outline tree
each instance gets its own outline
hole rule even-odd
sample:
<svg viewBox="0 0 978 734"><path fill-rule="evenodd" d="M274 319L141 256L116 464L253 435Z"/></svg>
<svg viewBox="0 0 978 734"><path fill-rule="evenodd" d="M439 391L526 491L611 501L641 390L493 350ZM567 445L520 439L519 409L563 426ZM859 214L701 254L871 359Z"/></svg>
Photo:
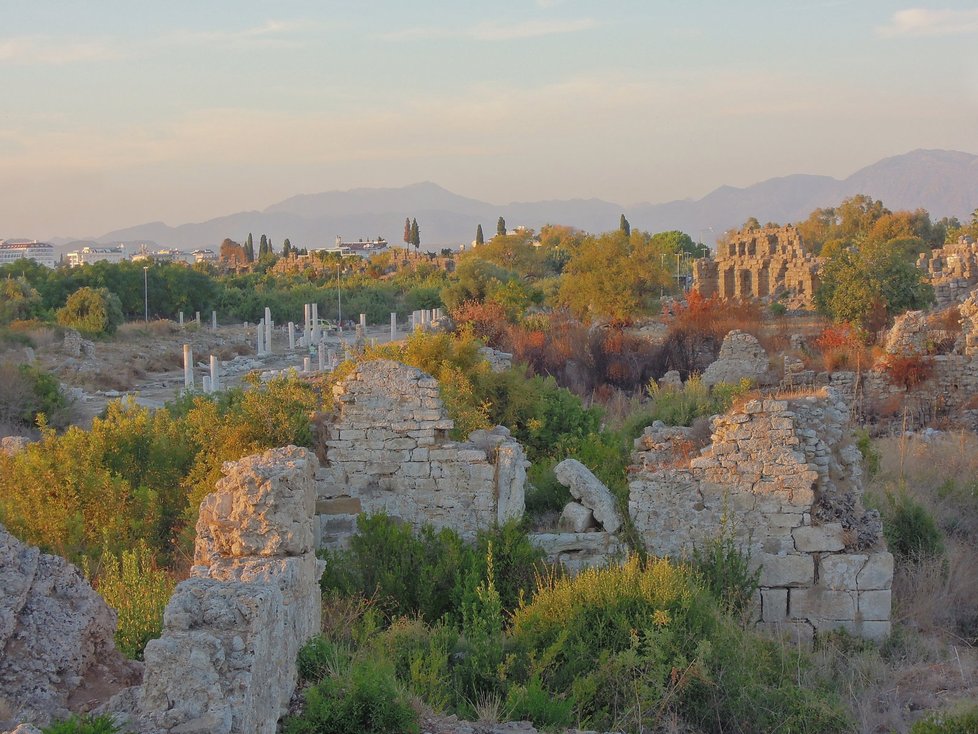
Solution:
<svg viewBox="0 0 978 734"><path fill-rule="evenodd" d="M412 242L412 230L410 218L405 217L405 220L403 236L403 241L408 248Z"/></svg>
<svg viewBox="0 0 978 734"><path fill-rule="evenodd" d="M619 229L626 237L630 236L631 231L630 224L623 213L622 213L620 217Z"/></svg>
<svg viewBox="0 0 978 734"><path fill-rule="evenodd" d="M484 245L484 239L483 230L480 222L477 227L475 242L476 245Z"/></svg>
<svg viewBox="0 0 978 734"><path fill-rule="evenodd" d="M258 255L259 259L261 259L266 256L270 254L271 250L270 245L267 238L265 234L262 234L260 240Z"/></svg>
<svg viewBox="0 0 978 734"><path fill-rule="evenodd" d="M247 262L254 262L255 258L255 254L252 233L249 233L244 246L244 251Z"/></svg>
<svg viewBox="0 0 978 734"><path fill-rule="evenodd" d="M505 236L507 232L507 229L505 220L501 215L497 221L497 227L496 232L498 236Z"/></svg>
<svg viewBox="0 0 978 734"><path fill-rule="evenodd" d="M907 310L924 308L934 300L933 288L925 281L924 275L899 247L891 247L886 243L839 248L823 267L821 283L814 296L816 308L836 321L850 323L874 330L883 327L894 317Z"/></svg>
<svg viewBox="0 0 978 734"><path fill-rule="evenodd" d="M288 257L293 251L289 237L284 240L282 253L284 257Z"/></svg>
<svg viewBox="0 0 978 734"><path fill-rule="evenodd" d="M420 234L418 224L416 219L412 219L410 227L410 243L414 245L416 252L419 248L420 244Z"/></svg>
<svg viewBox="0 0 978 734"><path fill-rule="evenodd" d="M59 324L76 329L80 332L90 335L111 334L123 323L124 319L121 303L117 295L104 288L82 287L69 296L64 307L57 311L57 319Z"/></svg>

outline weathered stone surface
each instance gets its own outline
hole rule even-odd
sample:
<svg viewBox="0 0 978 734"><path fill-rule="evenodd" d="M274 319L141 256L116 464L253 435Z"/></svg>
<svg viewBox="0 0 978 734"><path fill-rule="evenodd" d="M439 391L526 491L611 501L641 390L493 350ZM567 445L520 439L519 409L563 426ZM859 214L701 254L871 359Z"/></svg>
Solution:
<svg viewBox="0 0 978 734"><path fill-rule="evenodd" d="M224 465L225 476L202 504L197 529L198 536L191 578L179 584L165 609L163 635L146 646L144 685L117 696L106 708L142 734L206 734L274 734L280 717L286 712L296 683L296 656L302 644L321 629L321 603L319 581L324 565L314 554L317 458L307 449L288 446Z"/></svg>
<svg viewBox="0 0 978 734"><path fill-rule="evenodd" d="M658 381L659 388L670 389L681 389L683 385L680 373L676 370L668 370Z"/></svg>
<svg viewBox="0 0 978 734"><path fill-rule="evenodd" d="M217 484L215 492L207 496L200 506L195 553L195 565L207 565L222 556L241 557L256 555L295 555L314 551L311 517L315 513L316 494L314 480L318 460L308 450L292 446L275 449L234 462L227 463L223 468L225 475Z"/></svg>
<svg viewBox="0 0 978 734"><path fill-rule="evenodd" d="M864 621L889 621L891 612L891 590L869 590L859 592L858 597L858 609L859 617Z"/></svg>
<svg viewBox="0 0 978 734"><path fill-rule="evenodd" d="M789 597L789 613L791 618L813 621L818 620L854 620L856 616L855 592L837 591L815 587L791 589Z"/></svg>
<svg viewBox="0 0 978 734"><path fill-rule="evenodd" d="M818 562L819 585L829 589L835 590L858 589L857 580L859 574L864 568L867 562L868 556L860 554L831 554L820 558Z"/></svg>
<svg viewBox="0 0 978 734"><path fill-rule="evenodd" d="M761 621L766 622L784 622L788 617L788 590L783 588L770 588L760 590L761 602Z"/></svg>
<svg viewBox="0 0 978 734"><path fill-rule="evenodd" d="M718 359L706 368L701 378L705 385L712 386L720 383L737 384L744 378L757 382L768 372L770 366L767 353L753 335L734 329L724 337Z"/></svg>
<svg viewBox="0 0 978 734"><path fill-rule="evenodd" d="M812 557L804 554L780 555L763 554L760 558L761 570L760 583L761 587L811 587L814 583L814 561Z"/></svg>
<svg viewBox="0 0 978 734"><path fill-rule="evenodd" d="M38 548L23 544L0 526L0 700L13 710L16 721L0 721L0 727L12 726L18 722L45 725L53 718L66 718L74 702L112 693L135 682L142 670L138 664L128 662L115 650L113 638L116 626L116 614L86 582L76 568L60 557L41 553Z"/></svg>
<svg viewBox="0 0 978 734"><path fill-rule="evenodd" d="M354 525L348 519L356 512L389 514L419 529L424 524L451 528L465 538L473 538L479 531L523 516L527 461L523 449L504 427L474 431L465 442L448 441L447 432L454 428L439 395L437 381L419 370L390 360L376 360L361 365L334 389L338 411L327 423L322 452L329 465L317 478L322 519L319 540L323 547L340 548L347 544ZM335 523L333 518L348 518Z"/></svg>
<svg viewBox="0 0 978 734"><path fill-rule="evenodd" d="M576 533L581 533L586 531L591 528L596 526L596 522L592 511L588 508L576 502L569 502L564 508L558 521L558 529L565 532Z"/></svg>
<svg viewBox="0 0 978 734"><path fill-rule="evenodd" d="M573 575L588 567L602 567L625 557L628 551L627 546L614 535L606 532L592 532L579 533L534 533L529 535L530 542L543 550L548 562L562 564L567 572Z"/></svg>
<svg viewBox="0 0 978 734"><path fill-rule="evenodd" d="M823 525L798 527L792 530L792 535L796 549L801 552L830 552L841 551L846 547L843 537L843 529L841 523L827 523Z"/></svg>
<svg viewBox="0 0 978 734"><path fill-rule="evenodd" d="M869 555L865 566L860 571L856 580L856 587L861 590L889 589L892 584L894 569L894 559L891 553L885 552L880 552Z"/></svg>
<svg viewBox="0 0 978 734"><path fill-rule="evenodd" d="M571 495L592 511L596 520L610 533L616 533L622 525L614 496L594 475L587 467L575 459L566 459L554 467L554 475L560 483L569 488Z"/></svg>
<svg viewBox="0 0 978 734"><path fill-rule="evenodd" d="M884 349L888 355L905 356L919 356L927 353L928 329L926 317L922 311L909 311L895 318L893 325L887 334Z"/></svg>

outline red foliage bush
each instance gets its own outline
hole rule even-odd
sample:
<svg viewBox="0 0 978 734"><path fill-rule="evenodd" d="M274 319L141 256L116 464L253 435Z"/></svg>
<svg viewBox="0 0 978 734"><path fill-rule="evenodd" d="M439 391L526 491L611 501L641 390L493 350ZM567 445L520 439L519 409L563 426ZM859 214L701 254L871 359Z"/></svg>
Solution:
<svg viewBox="0 0 978 734"><path fill-rule="evenodd" d="M500 304L493 301L482 302L474 300L470 300L462 303L451 312L451 317L457 326L470 326L475 336L489 346L499 348L501 344L509 326L505 310Z"/></svg>
<svg viewBox="0 0 978 734"><path fill-rule="evenodd" d="M921 384L933 375L933 362L927 357L915 355L906 356L894 355L888 355L882 363L883 369L891 383L904 388L909 391Z"/></svg>

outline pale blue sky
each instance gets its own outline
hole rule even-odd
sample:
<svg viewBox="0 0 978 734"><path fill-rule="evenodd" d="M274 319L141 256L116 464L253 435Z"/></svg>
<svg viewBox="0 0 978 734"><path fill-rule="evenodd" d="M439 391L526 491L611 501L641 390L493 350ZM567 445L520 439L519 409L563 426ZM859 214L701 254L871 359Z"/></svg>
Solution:
<svg viewBox="0 0 978 734"><path fill-rule="evenodd" d="M458 193L498 203L543 198L598 197L626 204L701 196L720 184L746 185L774 176L800 172L845 176L862 166L918 147L978 151L978 7L972 2L890 2L885 0L635 1L513 0L495 3L258 1L212 2L0 0L0 236L97 235L109 229L158 219L176 224L267 205L296 193L434 181Z"/></svg>

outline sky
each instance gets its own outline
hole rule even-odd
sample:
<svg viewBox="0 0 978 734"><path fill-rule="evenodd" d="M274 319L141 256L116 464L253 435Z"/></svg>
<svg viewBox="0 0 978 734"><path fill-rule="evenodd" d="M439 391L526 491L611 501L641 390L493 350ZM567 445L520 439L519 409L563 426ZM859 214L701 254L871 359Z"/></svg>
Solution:
<svg viewBox="0 0 978 734"><path fill-rule="evenodd" d="M978 153L978 9L974 0L930 3L875 0L603 0L498 0L490 3L358 0L167 0L0 0L0 237L90 237L152 220L174 225L267 206L295 194L432 181L458 194L500 204L516 201L597 197L624 205L701 197L720 185L746 186L774 176L808 172L842 178L884 157L920 148L943 148Z"/></svg>

